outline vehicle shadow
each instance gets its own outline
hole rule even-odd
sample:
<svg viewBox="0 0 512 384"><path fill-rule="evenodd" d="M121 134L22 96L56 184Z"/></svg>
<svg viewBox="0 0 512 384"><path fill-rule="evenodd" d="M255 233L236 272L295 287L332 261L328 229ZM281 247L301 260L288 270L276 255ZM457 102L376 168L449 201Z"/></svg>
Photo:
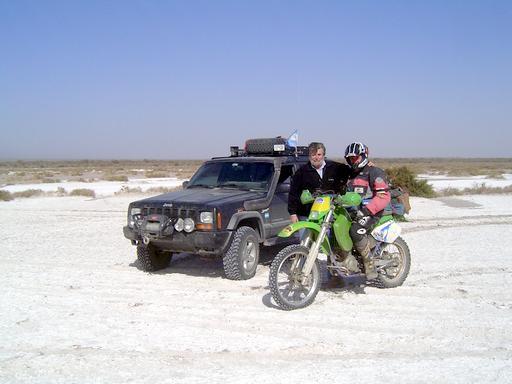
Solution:
<svg viewBox="0 0 512 384"><path fill-rule="evenodd" d="M168 267L164 269L149 273L164 275L174 273L184 274L186 275L200 277L225 278L224 273L222 259L221 257L202 256L186 253L174 254ZM276 255L285 247L291 243L289 242L271 246L264 246L260 248L259 268L262 266L269 266ZM129 265L142 271L144 271L137 259Z"/></svg>
<svg viewBox="0 0 512 384"><path fill-rule="evenodd" d="M149 272L153 274L164 275L177 273L191 276L204 277L220 278L224 277L222 262L222 259L218 257L212 257L202 256L186 253L174 254L168 267L157 271ZM143 272L143 270L138 260L136 260L129 265L138 269Z"/></svg>

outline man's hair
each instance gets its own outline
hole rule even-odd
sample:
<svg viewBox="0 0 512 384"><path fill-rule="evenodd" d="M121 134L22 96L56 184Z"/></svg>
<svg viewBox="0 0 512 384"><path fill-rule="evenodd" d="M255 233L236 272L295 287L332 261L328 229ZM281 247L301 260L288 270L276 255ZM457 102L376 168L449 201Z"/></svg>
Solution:
<svg viewBox="0 0 512 384"><path fill-rule="evenodd" d="M311 142L308 147L309 153L309 154L314 153L315 153L320 149L322 149L324 153L325 156L326 152L326 149L323 143L319 142Z"/></svg>

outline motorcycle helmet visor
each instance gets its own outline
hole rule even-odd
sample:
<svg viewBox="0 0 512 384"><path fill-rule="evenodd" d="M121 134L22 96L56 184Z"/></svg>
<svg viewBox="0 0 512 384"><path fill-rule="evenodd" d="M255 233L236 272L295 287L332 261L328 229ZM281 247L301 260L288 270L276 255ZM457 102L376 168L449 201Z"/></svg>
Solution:
<svg viewBox="0 0 512 384"><path fill-rule="evenodd" d="M361 160L362 156L360 155L350 155L345 157L349 165L354 166L358 164Z"/></svg>

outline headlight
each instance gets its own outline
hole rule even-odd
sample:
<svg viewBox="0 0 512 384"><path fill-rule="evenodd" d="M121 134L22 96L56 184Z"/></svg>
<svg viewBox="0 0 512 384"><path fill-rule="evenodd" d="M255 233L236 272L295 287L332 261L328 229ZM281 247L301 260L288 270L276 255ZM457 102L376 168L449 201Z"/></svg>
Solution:
<svg viewBox="0 0 512 384"><path fill-rule="evenodd" d="M183 231L184 227L184 220L182 218L178 218L174 226L175 230L179 232Z"/></svg>
<svg viewBox="0 0 512 384"><path fill-rule="evenodd" d="M185 232L189 233L193 231L195 226L194 220L190 218L186 218L184 221L184 228Z"/></svg>
<svg viewBox="0 0 512 384"><path fill-rule="evenodd" d="M313 220L317 220L319 216L319 212L317 211L312 211L309 216L309 218Z"/></svg>
<svg viewBox="0 0 512 384"><path fill-rule="evenodd" d="M135 226L135 220L139 218L140 218L141 210L141 208L131 208L130 211L128 223L129 227L132 228ZM138 216L140 217L135 217Z"/></svg>
<svg viewBox="0 0 512 384"><path fill-rule="evenodd" d="M213 223L213 213L211 212L201 212L200 215L200 222L202 223L209 224Z"/></svg>

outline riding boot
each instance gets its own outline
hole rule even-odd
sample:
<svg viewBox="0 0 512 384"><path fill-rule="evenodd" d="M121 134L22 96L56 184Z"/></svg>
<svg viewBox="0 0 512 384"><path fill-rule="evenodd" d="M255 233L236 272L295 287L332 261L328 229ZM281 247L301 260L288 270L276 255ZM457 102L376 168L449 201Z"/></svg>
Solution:
<svg viewBox="0 0 512 384"><path fill-rule="evenodd" d="M343 261L343 264L349 271L353 273L357 273L360 272L360 271L357 260L356 259L352 254L353 253L348 253Z"/></svg>
<svg viewBox="0 0 512 384"><path fill-rule="evenodd" d="M370 257L370 247L368 239L364 238L359 242L354 245L362 257L365 269L366 276L368 280L376 279L378 277L373 260Z"/></svg>
<svg viewBox="0 0 512 384"><path fill-rule="evenodd" d="M348 252L341 249L337 249L335 250L336 260L351 273L359 273L360 271L357 260L356 259L353 255L352 252Z"/></svg>

